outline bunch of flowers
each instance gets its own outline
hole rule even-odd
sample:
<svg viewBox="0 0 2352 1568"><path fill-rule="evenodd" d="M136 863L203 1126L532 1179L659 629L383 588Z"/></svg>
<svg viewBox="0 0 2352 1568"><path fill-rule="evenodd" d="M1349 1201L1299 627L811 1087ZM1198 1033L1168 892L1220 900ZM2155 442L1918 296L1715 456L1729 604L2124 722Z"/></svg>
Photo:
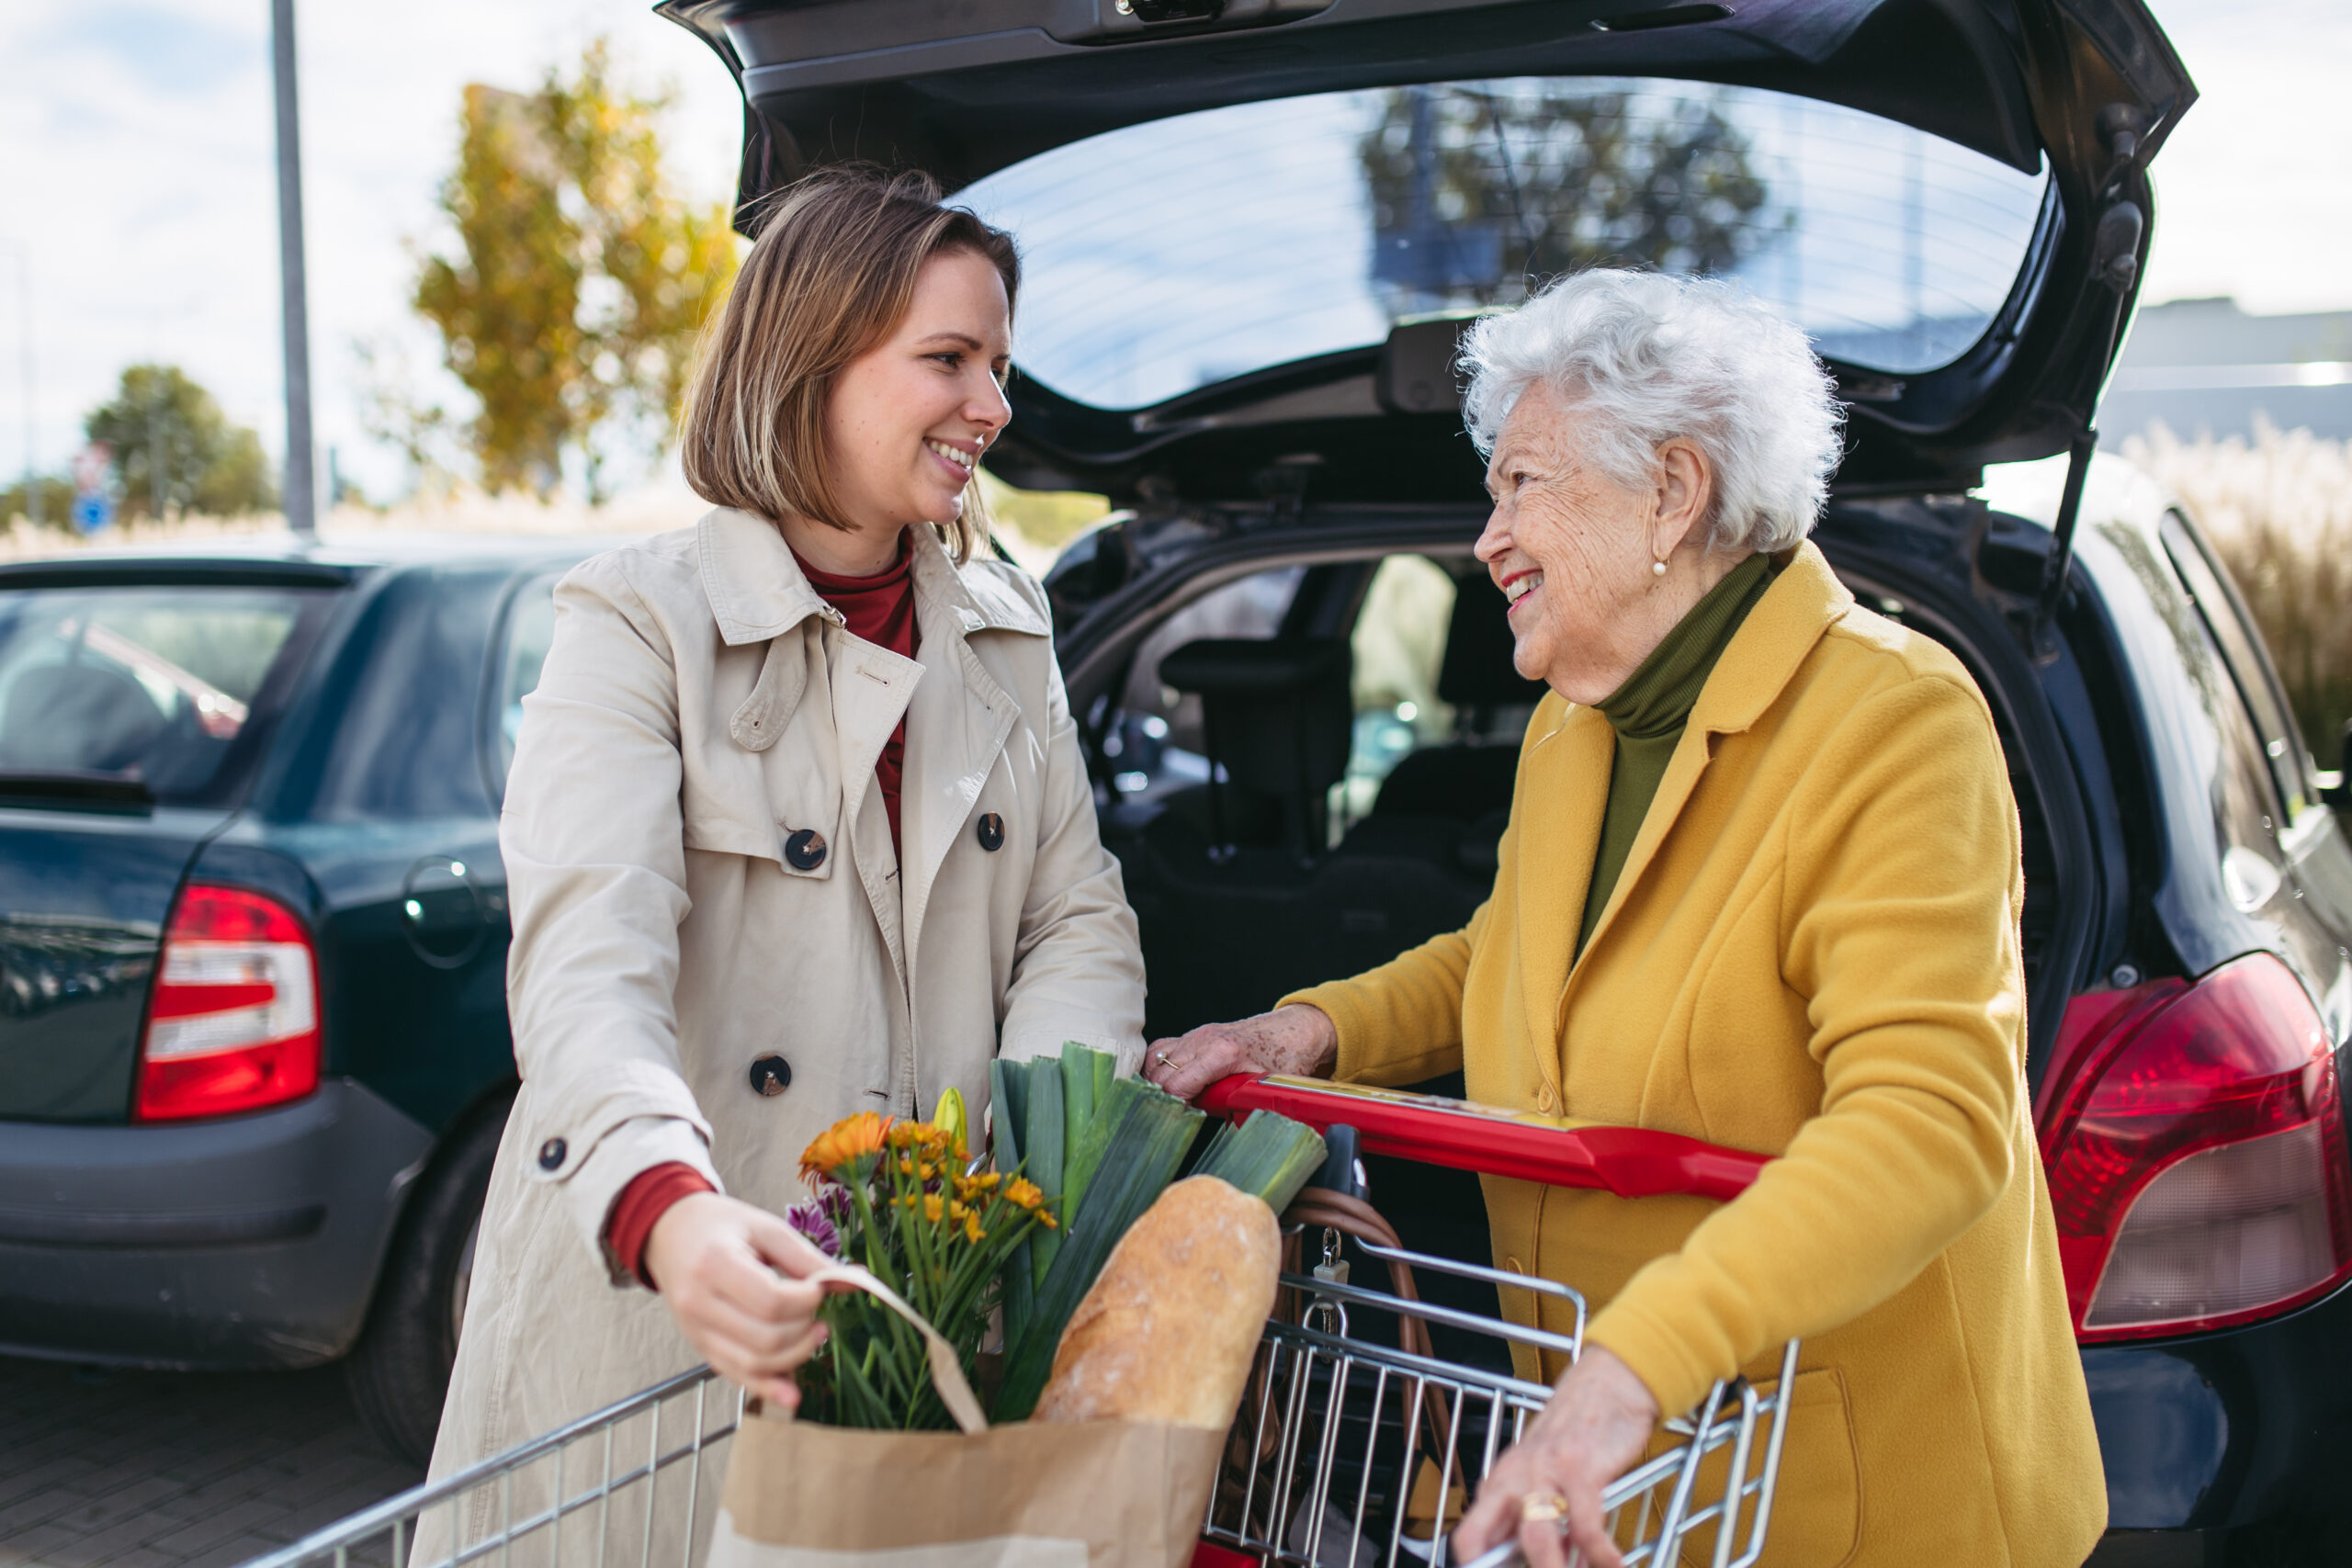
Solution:
<svg viewBox="0 0 2352 1568"><path fill-rule="evenodd" d="M959 1098L929 1122L897 1121L865 1111L837 1123L808 1145L800 1166L813 1196L787 1212L787 1222L828 1255L862 1265L894 1289L953 1345L969 1379L999 1298L1003 1266L1033 1230L1058 1228L1052 1203L1035 1184L1020 1176L980 1169L967 1149ZM837 1426L904 1430L949 1427L954 1424L932 1386L922 1338L905 1321L863 1292L831 1294L820 1313L831 1332L820 1352L800 1373L804 1417Z"/></svg>

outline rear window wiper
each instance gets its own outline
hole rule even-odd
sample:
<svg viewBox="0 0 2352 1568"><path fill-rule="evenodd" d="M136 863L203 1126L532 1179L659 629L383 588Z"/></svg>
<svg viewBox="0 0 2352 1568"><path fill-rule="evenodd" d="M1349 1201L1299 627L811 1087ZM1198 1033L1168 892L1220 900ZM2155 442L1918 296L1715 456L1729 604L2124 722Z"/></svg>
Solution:
<svg viewBox="0 0 2352 1568"><path fill-rule="evenodd" d="M64 771L46 772L0 771L0 804L40 804L91 810L151 811L158 800L143 779L116 773Z"/></svg>

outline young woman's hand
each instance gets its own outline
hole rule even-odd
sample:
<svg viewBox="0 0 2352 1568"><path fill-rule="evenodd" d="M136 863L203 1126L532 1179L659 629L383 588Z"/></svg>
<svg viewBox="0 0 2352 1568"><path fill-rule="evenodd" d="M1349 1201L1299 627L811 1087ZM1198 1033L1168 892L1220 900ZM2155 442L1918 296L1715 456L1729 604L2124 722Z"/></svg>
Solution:
<svg viewBox="0 0 2352 1568"><path fill-rule="evenodd" d="M1472 1506L1454 1532L1452 1561L1467 1562L1516 1536L1530 1568L1563 1568L1568 1547L1577 1549L1589 1568L1622 1568L1623 1558L1603 1525L1601 1492L1641 1460L1659 1416L1648 1389L1623 1361L1604 1348L1590 1347L1563 1378L1542 1415L1488 1472Z"/></svg>
<svg viewBox="0 0 2352 1568"><path fill-rule="evenodd" d="M1336 1028L1328 1015L1307 1004L1295 1003L1233 1022L1203 1025L1180 1037L1155 1041L1147 1051L1142 1069L1145 1077L1171 1094L1188 1100L1223 1077L1242 1073L1279 1073L1298 1076L1324 1076L1335 1062L1338 1043Z"/></svg>
<svg viewBox="0 0 2352 1568"><path fill-rule="evenodd" d="M825 1288L804 1277L831 1261L780 1218L756 1206L714 1192L699 1192L673 1203L654 1224L644 1250L645 1270L659 1288L684 1336L719 1374L786 1412L797 1409L800 1393L790 1374L823 1344L828 1330L815 1319Z"/></svg>

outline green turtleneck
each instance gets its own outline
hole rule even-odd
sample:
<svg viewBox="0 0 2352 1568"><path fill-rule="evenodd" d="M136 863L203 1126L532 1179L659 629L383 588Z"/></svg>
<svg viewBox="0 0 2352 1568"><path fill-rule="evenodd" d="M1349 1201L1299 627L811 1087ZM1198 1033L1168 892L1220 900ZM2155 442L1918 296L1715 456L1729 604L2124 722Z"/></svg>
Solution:
<svg viewBox="0 0 2352 1568"><path fill-rule="evenodd" d="M1605 815L1577 941L1577 953L1582 952L1607 905L1690 713L1713 667L1751 609L1769 587L1778 570L1772 558L1757 553L1737 565L1681 618L1621 687L1596 706L1616 733Z"/></svg>

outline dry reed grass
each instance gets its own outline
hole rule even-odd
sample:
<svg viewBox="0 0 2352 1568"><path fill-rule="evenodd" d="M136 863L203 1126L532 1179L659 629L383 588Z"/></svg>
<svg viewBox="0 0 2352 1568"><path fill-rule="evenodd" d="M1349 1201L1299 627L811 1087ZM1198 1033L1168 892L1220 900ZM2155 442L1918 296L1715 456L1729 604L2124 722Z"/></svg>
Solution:
<svg viewBox="0 0 2352 1568"><path fill-rule="evenodd" d="M2263 633L2307 742L2324 768L2336 766L2344 724L2352 717L2352 443L2316 438L2307 430L2283 434L2263 423L2251 442L2238 436L2183 442L2160 424L2123 444L2124 454L2187 502L2228 566Z"/></svg>

